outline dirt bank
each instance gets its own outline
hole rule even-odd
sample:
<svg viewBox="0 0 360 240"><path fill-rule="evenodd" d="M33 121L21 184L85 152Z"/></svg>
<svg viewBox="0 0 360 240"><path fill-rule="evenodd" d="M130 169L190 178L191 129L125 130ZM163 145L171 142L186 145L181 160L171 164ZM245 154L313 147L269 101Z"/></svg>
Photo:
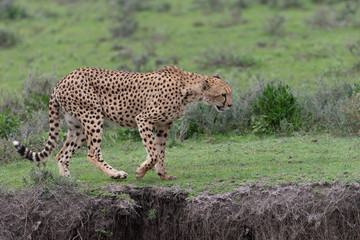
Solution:
<svg viewBox="0 0 360 240"><path fill-rule="evenodd" d="M97 197L66 191L50 192L42 187L38 187L21 193L16 194L0 191L0 239L328 239L360 239L360 184L354 183L346 186L339 184L321 185L282 186L265 188L256 186L244 186L231 193L212 195L202 194L188 201L186 193L176 193L167 188L153 189L146 188L124 187L120 185L111 186L105 190L111 194Z"/></svg>

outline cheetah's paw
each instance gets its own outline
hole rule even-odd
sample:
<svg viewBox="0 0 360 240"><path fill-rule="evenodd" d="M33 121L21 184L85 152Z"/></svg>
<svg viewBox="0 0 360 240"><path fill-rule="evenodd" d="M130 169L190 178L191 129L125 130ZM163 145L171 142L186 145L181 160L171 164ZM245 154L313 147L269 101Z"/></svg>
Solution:
<svg viewBox="0 0 360 240"><path fill-rule="evenodd" d="M129 176L128 175L126 172L122 171L118 171L111 175L110 178L115 179L125 179Z"/></svg>

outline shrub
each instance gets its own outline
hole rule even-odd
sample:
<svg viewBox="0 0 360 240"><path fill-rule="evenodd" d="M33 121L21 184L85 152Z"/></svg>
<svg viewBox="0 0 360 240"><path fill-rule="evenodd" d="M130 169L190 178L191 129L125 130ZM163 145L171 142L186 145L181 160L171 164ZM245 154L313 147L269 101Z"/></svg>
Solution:
<svg viewBox="0 0 360 240"><path fill-rule="evenodd" d="M293 8L305 8L309 1L310 0L260 0L260 3L263 4L267 4L271 6L271 7L275 7L284 9Z"/></svg>
<svg viewBox="0 0 360 240"><path fill-rule="evenodd" d="M11 0L4 0L0 1L0 19L11 19L11 20L24 18L28 17L28 13L27 13L26 9L16 4Z"/></svg>
<svg viewBox="0 0 360 240"><path fill-rule="evenodd" d="M343 23L341 24L345 26L353 22L355 18L357 13L360 6L360 2L356 0L357 1L346 1L345 6L345 7L337 11L336 16L336 20Z"/></svg>
<svg viewBox="0 0 360 240"><path fill-rule="evenodd" d="M2 29L0 29L0 48L10 48L14 46L17 43L17 39L13 33L9 31Z"/></svg>
<svg viewBox="0 0 360 240"><path fill-rule="evenodd" d="M302 94L299 102L301 106L303 116L309 116L307 121L312 130L321 131L330 131L343 132L345 131L344 118L343 108L349 103L349 99L353 93L353 89L351 84L344 82L335 84L334 86L330 86L324 79L320 79L318 83L318 89L313 93Z"/></svg>
<svg viewBox="0 0 360 240"><path fill-rule="evenodd" d="M233 47L229 47L224 49L219 49L209 48L203 51L203 57L197 60L197 61L201 68L218 67L238 67L243 69L259 65L259 60L248 54L240 54L235 51Z"/></svg>
<svg viewBox="0 0 360 240"><path fill-rule="evenodd" d="M132 18L131 17L127 17L120 21L120 22L118 26L110 29L111 33L113 37L130 37L134 34L138 27L138 22Z"/></svg>
<svg viewBox="0 0 360 240"><path fill-rule="evenodd" d="M42 75L39 77L32 75L24 82L23 93L21 93L22 99L12 94L0 90L0 163L15 161L21 157L17 154L14 154L14 150L11 141L15 139L23 143L32 150L35 151L41 150L44 146L48 135L47 131L49 126L47 113L49 96L54 86L56 77L49 75ZM64 139L65 134L61 131L58 146L59 147ZM63 120L60 126L64 126Z"/></svg>
<svg viewBox="0 0 360 240"><path fill-rule="evenodd" d="M338 10L334 8L327 7L323 7L314 12L313 18L308 21L310 25L314 27L330 29L335 28L346 26L356 21L356 15L360 6L360 3L357 1L347 1L344 7Z"/></svg>
<svg viewBox="0 0 360 240"><path fill-rule="evenodd" d="M137 58L133 58L132 60L132 64L133 63L135 68L135 72L141 72L141 69L146 66L149 61L149 56L145 54L143 54Z"/></svg>
<svg viewBox="0 0 360 240"><path fill-rule="evenodd" d="M256 98L259 92L263 91L263 83L260 83L253 86L251 90L243 93L232 94L233 106L225 112L218 112L214 107L205 105L200 103L193 103L188 106L184 115L181 119L174 123L169 134L171 141L186 139L198 134L225 133L234 131L242 134L250 132L249 128L252 116L254 115L254 111L253 107L256 101ZM238 92L235 88L233 92Z"/></svg>
<svg viewBox="0 0 360 240"><path fill-rule="evenodd" d="M25 184L41 188L41 195L43 199L48 199L54 197L57 199L61 198L65 194L69 194L76 196L81 194L80 189L80 185L74 181L70 178L58 175L55 175L50 171L45 168L32 168L29 173L29 178L22 177Z"/></svg>
<svg viewBox="0 0 360 240"><path fill-rule="evenodd" d="M129 17L136 11L143 11L149 9L149 1L147 0L116 0L123 18L125 18Z"/></svg>
<svg viewBox="0 0 360 240"><path fill-rule="evenodd" d="M169 65L178 65L179 61L179 58L175 56L168 56L170 57L162 58L157 58L155 61L155 65L157 68L171 64Z"/></svg>
<svg viewBox="0 0 360 240"><path fill-rule="evenodd" d="M270 34L271 35L283 35L284 33L284 28L285 18L281 16L277 15L274 16L266 21L265 29L266 33Z"/></svg>
<svg viewBox="0 0 360 240"><path fill-rule="evenodd" d="M321 28L330 29L334 28L338 26L338 22L336 20L336 11L332 8L326 7L322 7L314 12L313 18L307 21L310 26L317 28Z"/></svg>
<svg viewBox="0 0 360 240"><path fill-rule="evenodd" d="M353 88L354 92L356 93L360 93L360 83L354 83Z"/></svg>
<svg viewBox="0 0 360 240"><path fill-rule="evenodd" d="M20 95L14 94L15 93L8 91L3 90L5 89L0 89L0 111L5 111L7 110L12 111L16 111L16 115L20 117L20 118L24 118L25 111L24 110L25 108L22 99L18 96Z"/></svg>
<svg viewBox="0 0 360 240"><path fill-rule="evenodd" d="M22 142L28 147L33 150L40 150L44 147L44 143L46 140L48 135L46 131L48 128L48 122L47 113L44 111L40 111L36 113L29 113L22 116L26 117L23 121L20 117L16 115L17 111L13 108L11 112L0 112L0 163L8 163L21 158L18 154L14 154L14 150L12 142L15 139Z"/></svg>
<svg viewBox="0 0 360 240"><path fill-rule="evenodd" d="M240 23L242 19L241 11L237 8L236 7L229 11L229 13L230 19L225 19L224 22L220 23L216 25L217 27L222 28L230 27L236 25Z"/></svg>
<svg viewBox="0 0 360 240"><path fill-rule="evenodd" d="M286 8L284 9L291 8L304 8L308 2L308 0L285 0L281 1L282 3L282 8Z"/></svg>
<svg viewBox="0 0 360 240"><path fill-rule="evenodd" d="M154 2L153 6L152 4L152 9L153 9L157 12L166 12L170 11L172 7L170 3L164 2L163 3L159 2Z"/></svg>
<svg viewBox="0 0 360 240"><path fill-rule="evenodd" d="M0 138L0 164L5 164L13 161L17 159L19 157L14 154L14 150L13 146L10 141L9 141L5 139Z"/></svg>
<svg viewBox="0 0 360 240"><path fill-rule="evenodd" d="M355 134L360 135L360 96L357 92L357 94L352 95L349 100L349 104L345 105L342 111L344 113L345 119L344 124L347 128L350 133L354 133Z"/></svg>
<svg viewBox="0 0 360 240"><path fill-rule="evenodd" d="M273 132L279 131L281 126L286 124L290 124L294 130L298 130L302 125L301 116L300 118L301 110L296 99L292 93L290 87L286 84L279 82L280 83L269 82L264 88L263 93L257 95L257 101L254 106L255 111L257 114L253 117L252 122L253 129L256 133Z"/></svg>
<svg viewBox="0 0 360 240"><path fill-rule="evenodd" d="M35 74L30 73L30 77L25 80L23 87L23 91L24 103L29 111L48 110L49 98L55 85L57 81L57 77L53 75L44 74L39 76L33 75Z"/></svg>
<svg viewBox="0 0 360 240"><path fill-rule="evenodd" d="M19 117L15 115L8 113L8 111L6 110L1 112L0 113L0 138L8 140L10 136L16 132L18 127L20 124Z"/></svg>
<svg viewBox="0 0 360 240"><path fill-rule="evenodd" d="M357 69L360 69L360 40L357 41L352 43L347 45L348 46L346 46L350 53L355 57L356 61L356 63L354 67Z"/></svg>
<svg viewBox="0 0 360 240"><path fill-rule="evenodd" d="M195 7L196 8L208 13L209 12L218 12L222 10L223 10L224 6L223 2L220 0L196 0L198 1L194 1Z"/></svg>
<svg viewBox="0 0 360 240"><path fill-rule="evenodd" d="M254 1L248 0L235 0L233 1L232 2L231 7L234 8L242 9L250 7L253 2Z"/></svg>

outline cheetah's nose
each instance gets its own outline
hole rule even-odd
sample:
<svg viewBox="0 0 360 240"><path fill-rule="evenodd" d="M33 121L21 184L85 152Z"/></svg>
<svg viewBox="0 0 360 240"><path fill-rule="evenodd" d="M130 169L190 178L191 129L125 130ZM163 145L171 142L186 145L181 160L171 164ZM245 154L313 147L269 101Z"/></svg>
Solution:
<svg viewBox="0 0 360 240"><path fill-rule="evenodd" d="M233 104L229 104L228 107L231 107L232 105Z"/></svg>

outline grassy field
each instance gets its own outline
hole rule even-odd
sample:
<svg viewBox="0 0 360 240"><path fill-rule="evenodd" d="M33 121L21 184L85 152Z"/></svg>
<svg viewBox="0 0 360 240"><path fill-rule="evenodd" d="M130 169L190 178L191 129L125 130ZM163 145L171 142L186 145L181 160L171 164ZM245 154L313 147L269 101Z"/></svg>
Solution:
<svg viewBox="0 0 360 240"><path fill-rule="evenodd" d="M343 1L332 4L315 4L311 1L291 1L300 3L295 7L274 6L248 2L248 6L240 8L230 5L238 1L215 1L221 5L214 9L204 1L179 0L169 1L102 1L98 0L82 1L55 0L51 1L39 0L34 1L16 0L15 4L26 10L27 17L11 20L0 18L0 29L14 33L17 40L11 47L0 47L0 91L20 93L24 81L31 75L56 75L58 79L74 69L87 66L146 72L174 63L185 70L207 74L220 73L233 89L233 96L237 96L259 81L281 80L297 90L314 91L320 79L332 84L340 82L358 83L360 68L360 14L356 10L351 16L341 17L347 6ZM111 180L93 167L86 159L85 148L76 153L70 165L70 170L75 181L95 188L115 183L132 184L139 186L167 186L188 191L194 195L204 191L215 193L233 190L241 184L256 183L267 185L291 183L340 181L344 183L358 180L360 168L359 139L355 137L335 137L329 134L295 134L291 137L269 136L262 137L251 135L239 136L231 133L224 135L194 137L184 142L176 142L167 150L166 167L168 173L176 175L179 179L174 181L160 181L152 170L140 181L135 181L135 168L145 160L145 151L141 143L135 140L119 141L105 141L103 148L104 158L114 167L129 173L129 179L121 181ZM24 186L33 165L25 160L0 165L0 185L7 188ZM46 167L57 176L58 172L54 158L50 157ZM333 100L324 97L325 103Z"/></svg>
<svg viewBox="0 0 360 240"><path fill-rule="evenodd" d="M210 193L216 193L230 191L236 189L239 185L246 184L274 185L279 184L294 184L310 182L315 183L322 182L329 183L336 181L346 183L358 180L360 163L359 148L360 142L359 138L338 138L323 134L312 136L277 137L273 136L262 138L253 135L243 136L219 136L194 138L182 143L177 143L172 147L167 149L167 155L165 161L167 172L176 175L179 179L171 181L159 181L154 171L149 171L143 179L137 181L135 177L135 169L145 158L146 154L141 143L136 141L128 142L105 142L102 149L105 160L119 170L123 170L130 174L127 180L112 180L96 169L86 158L85 147L75 155L70 163L70 170L75 181L93 188L119 183L124 184L134 184L138 186L170 186L177 190L183 189L193 195L206 191ZM24 177L29 183L29 172L35 166L26 160L22 160L10 164L2 165L0 169L0 177L2 186L8 188L25 186ZM47 162L47 168L56 175L58 174L55 158L51 157Z"/></svg>
<svg viewBox="0 0 360 240"><path fill-rule="evenodd" d="M137 23L133 35L126 37L113 35L120 27L123 8L115 1L48 1L31 1L19 0L15 2L25 8L30 17L17 20L0 20L0 28L14 32L19 40L14 47L0 49L0 87L17 91L30 72L54 74L60 77L76 68L87 66L115 69L136 70L135 63L143 55L147 57L147 62L141 66L140 71L151 71L162 65L175 63L184 69L207 74L219 72L235 87L241 89L246 88L259 74L268 80L281 79L294 88L315 87L318 76L323 76L330 81L356 81L358 70L352 67L360 62L359 57L351 54L348 47L360 40L360 34L358 30L359 14L352 16L348 24L328 17L330 23L322 27L315 27L308 22L320 21L315 19L321 9L325 9L328 16L337 15L345 7L345 3L333 4L329 6L312 4L308 1L298 1L307 3L295 8L273 7L268 5L250 4L248 8L231 8L230 1L217 1L225 4L219 9L213 10L203 1L168 1L162 0L147 2L144 8L129 14L131 19ZM206 68L202 68L200 63L205 60L204 52L217 55L227 51L239 56L245 55L253 59L256 65L249 67L237 67L211 64ZM283 22L276 28L277 17L283 17ZM269 26L274 28L273 32L267 30ZM333 26L335 21L339 26Z"/></svg>

